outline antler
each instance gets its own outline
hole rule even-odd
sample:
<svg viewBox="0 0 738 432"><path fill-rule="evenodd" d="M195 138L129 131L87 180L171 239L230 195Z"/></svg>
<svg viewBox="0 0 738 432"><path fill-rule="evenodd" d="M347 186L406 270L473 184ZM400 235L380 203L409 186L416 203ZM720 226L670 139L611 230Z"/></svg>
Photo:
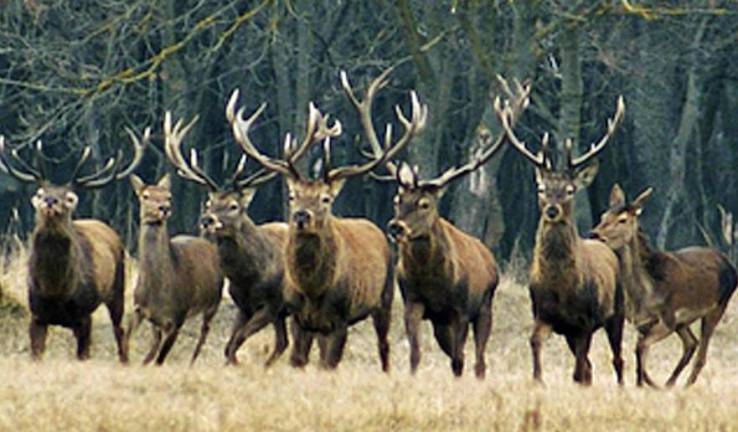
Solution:
<svg viewBox="0 0 738 432"><path fill-rule="evenodd" d="M340 75L343 88L349 100L359 114L361 123L371 150L371 159L364 164L341 167L325 172L326 179L333 180L363 174L388 161L408 143L423 130L427 121L428 109L426 104L421 105L415 92L410 91L411 103L411 120L406 118L399 106L395 106L396 115L403 125L405 132L396 142L392 144L392 128L389 123L385 128L384 146L380 145L372 120L371 111L373 99L378 90L386 86L388 75L393 71L394 67L389 67L370 83L363 101L359 101L352 90L345 71L341 71Z"/></svg>
<svg viewBox="0 0 738 432"><path fill-rule="evenodd" d="M606 134L602 137L598 143L592 143L589 150L584 154L576 158L573 158L572 153L572 142L569 138L565 143L565 147L567 154L567 161L570 170L574 170L587 163L599 153L603 150L605 146L623 120L624 116L625 106L623 96L621 95L617 98L616 111L613 117L608 120L608 125Z"/></svg>
<svg viewBox="0 0 738 432"><path fill-rule="evenodd" d="M335 120L333 126L328 126L329 116L325 116L310 102L309 108L305 134L303 141L298 145L296 140L288 133L285 138L284 149L285 159L272 158L261 153L252 143L248 134L250 128L266 106L264 102L248 119L244 119L245 106L240 107L237 112L235 108L240 92L238 88L232 93L226 108L226 116L231 124L234 137L241 147L244 153L257 161L267 170L298 179L302 177L295 165L298 160L314 142L331 137L338 137L342 132L341 121Z"/></svg>
<svg viewBox="0 0 738 432"><path fill-rule="evenodd" d="M493 143L489 130L485 128L478 133L478 138L482 141L482 145L471 160L465 165L450 168L438 177L430 180L422 180L418 181L418 186L431 186L442 187L451 181L473 172L487 162L501 147L508 135L503 131ZM529 96L531 89L530 83L521 84L516 78L513 82L514 92L503 76L497 75L497 79L506 97L504 104L507 112L508 120L511 129L519 118L522 112L529 105ZM493 105L496 111L501 110L502 104L499 95L494 98Z"/></svg>
<svg viewBox="0 0 738 432"><path fill-rule="evenodd" d="M17 168L11 163L6 152L6 144L4 135L0 135L0 170L21 181L34 183L44 181L45 177L41 171L31 166L22 159L20 157L16 149L10 149L10 158L16 163L21 166L21 169ZM42 145L40 140L36 145L35 152L40 153Z"/></svg>
<svg viewBox="0 0 738 432"><path fill-rule="evenodd" d="M186 126L181 118L172 127L172 120L171 111L166 111L164 121L164 132L165 142L164 147L167 158L176 169L177 174L181 177L209 187L213 191L218 190L218 186L216 182L203 171L199 166L199 156L196 150L192 149L190 153L190 159L189 163L182 154L181 146L185 136L198 120L198 116L195 116Z"/></svg>
<svg viewBox="0 0 738 432"><path fill-rule="evenodd" d="M119 180L125 178L133 172L142 160L144 151L149 142L151 133L150 128L146 128L141 140L138 139L133 131L126 127L126 132L129 134L134 151L132 158L127 167L120 169L123 158L123 151L118 151L117 155L108 159L101 169L89 175L81 177L77 177L78 173L89 157L91 153L91 148L87 145L74 169L69 183L75 186L87 188L97 188L102 187L115 180Z"/></svg>
<svg viewBox="0 0 738 432"><path fill-rule="evenodd" d="M512 125L513 121L513 112L511 107L507 105L503 108L500 103L495 103L494 108L497 118L505 133L510 143L521 154L538 168L542 169L546 168L550 168L551 164L546 154L549 138L548 133L544 133L541 142L541 147L538 153L535 155L527 148L524 142L520 141L514 133Z"/></svg>

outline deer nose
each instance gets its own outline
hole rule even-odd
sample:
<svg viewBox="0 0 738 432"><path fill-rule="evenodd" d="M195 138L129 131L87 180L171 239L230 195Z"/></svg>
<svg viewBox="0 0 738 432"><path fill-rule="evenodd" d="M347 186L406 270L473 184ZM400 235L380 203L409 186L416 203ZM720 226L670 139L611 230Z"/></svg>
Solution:
<svg viewBox="0 0 738 432"><path fill-rule="evenodd" d="M216 222L215 218L211 215L205 215L201 217L200 221L200 225L201 229L206 230L207 230L214 226Z"/></svg>
<svg viewBox="0 0 738 432"><path fill-rule="evenodd" d="M48 197L44 197L43 202L49 207L50 207L58 203L58 199L54 197L50 196L46 196Z"/></svg>
<svg viewBox="0 0 738 432"><path fill-rule="evenodd" d="M594 231L590 231L587 236L589 239L602 240L602 239L598 232Z"/></svg>
<svg viewBox="0 0 738 432"><path fill-rule="evenodd" d="M559 214L559 210L557 206L550 205L546 207L544 211L547 218L552 220L556 218Z"/></svg>
<svg viewBox="0 0 738 432"><path fill-rule="evenodd" d="M163 215L165 216L169 215L169 214L171 210L171 206L167 205L160 205L158 208L159 212Z"/></svg>
<svg viewBox="0 0 738 432"><path fill-rule="evenodd" d="M406 229L404 225L397 221L393 220L388 223L387 229L389 237L395 241L400 238L406 233Z"/></svg>
<svg viewBox="0 0 738 432"><path fill-rule="evenodd" d="M303 229L307 224L310 220L310 215L308 211L304 210L298 210L293 213L292 218L293 222L297 225L298 229Z"/></svg>

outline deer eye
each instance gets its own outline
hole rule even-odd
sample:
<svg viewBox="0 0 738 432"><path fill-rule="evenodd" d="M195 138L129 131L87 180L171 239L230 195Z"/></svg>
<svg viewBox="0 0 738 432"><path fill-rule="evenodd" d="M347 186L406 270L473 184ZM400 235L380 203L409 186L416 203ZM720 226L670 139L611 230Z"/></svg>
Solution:
<svg viewBox="0 0 738 432"><path fill-rule="evenodd" d="M210 209L212 206L212 202L211 200L207 200L205 203L205 209Z"/></svg>
<svg viewBox="0 0 738 432"><path fill-rule="evenodd" d="M575 191L575 187L572 185L567 185L566 187L566 191L567 195L573 195Z"/></svg>
<svg viewBox="0 0 738 432"><path fill-rule="evenodd" d="M395 195L393 199L393 203L396 205L399 205L400 203L400 197L399 195Z"/></svg>
<svg viewBox="0 0 738 432"><path fill-rule="evenodd" d="M323 204L327 204L331 203L331 197L326 195L321 197L321 201Z"/></svg>
<svg viewBox="0 0 738 432"><path fill-rule="evenodd" d="M148 200L150 198L150 194L148 192L144 192L142 193L142 197L144 200Z"/></svg>
<svg viewBox="0 0 738 432"><path fill-rule="evenodd" d="M541 184L540 183L537 187L537 190L539 194L544 194L546 189L545 190L545 186Z"/></svg>
<svg viewBox="0 0 738 432"><path fill-rule="evenodd" d="M229 207L231 211L238 211L240 208L239 204L235 202L232 202Z"/></svg>
<svg viewBox="0 0 738 432"><path fill-rule="evenodd" d="M291 192L288 196L288 200L289 202L293 202L295 199L295 195L292 193Z"/></svg>
<svg viewBox="0 0 738 432"><path fill-rule="evenodd" d="M426 199L420 199L418 203L418 207L425 210L429 208L430 206L430 202Z"/></svg>
<svg viewBox="0 0 738 432"><path fill-rule="evenodd" d="M625 224L627 221L628 220L627 217L621 217L623 218L619 218L618 221L619 224Z"/></svg>

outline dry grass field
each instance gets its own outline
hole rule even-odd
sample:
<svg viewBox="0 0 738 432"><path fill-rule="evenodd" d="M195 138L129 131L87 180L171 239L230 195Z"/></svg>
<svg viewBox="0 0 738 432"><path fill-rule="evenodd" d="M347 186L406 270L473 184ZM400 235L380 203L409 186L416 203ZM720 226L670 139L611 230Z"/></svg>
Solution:
<svg viewBox="0 0 738 432"><path fill-rule="evenodd" d="M74 361L72 332L55 327L50 333L45 361L35 364L28 359L27 316L12 306L12 299L25 302L22 256L13 258L2 269L0 280L5 293L0 324L0 430L166 431L357 430L608 430L738 430L738 340L738 301L734 301L714 337L708 363L695 387L660 391L635 388L633 364L634 331L628 327L625 340L627 384L623 389L616 386L604 333L595 337L591 357L595 369L594 386L581 389L570 380L573 361L561 338L552 337L543 350L545 387L532 384L527 339L531 323L526 287L506 277L495 295L493 333L488 350L489 374L483 383L473 378L471 340L467 343L467 374L461 379L453 378L447 361L432 340L429 326L424 327L423 356L418 375L412 378L408 372L408 351L401 323L401 303L397 297L392 332L392 373L381 374L371 324L362 322L351 330L345 358L335 373L321 370L312 363L304 370L292 370L285 355L271 370L261 367L271 347L273 334L270 328L248 341L240 351L241 366L225 368L222 353L235 310L225 298L199 362L191 369L187 363L199 328L199 322L189 322L164 367L143 367L139 364L151 334L142 326L134 340L133 364L124 368L116 362L112 334L105 311L101 308L94 317L92 360L82 363ZM654 349L650 366L656 378L665 379L681 353L678 338L672 337Z"/></svg>

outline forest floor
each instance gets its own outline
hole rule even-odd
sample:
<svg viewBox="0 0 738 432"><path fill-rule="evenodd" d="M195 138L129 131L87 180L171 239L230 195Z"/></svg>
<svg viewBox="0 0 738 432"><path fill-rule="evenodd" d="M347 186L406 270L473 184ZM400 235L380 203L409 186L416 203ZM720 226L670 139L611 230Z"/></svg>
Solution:
<svg viewBox="0 0 738 432"><path fill-rule="evenodd" d="M239 352L241 365L225 368L222 353L236 311L226 296L202 353L194 368L188 365L200 325L199 319L188 322L164 367L143 367L139 365L151 334L143 325L133 340L132 365L118 365L107 313L102 307L94 316L92 359L81 363L74 359L74 342L70 331L58 328L51 329L43 362L29 361L26 312L6 306L15 298L24 306L25 277L21 257L8 261L0 276L6 294L0 326L0 430L193 431L270 430L384 430L606 430L738 430L738 341L738 301L734 300L714 337L707 364L695 387L660 390L635 388L633 354L635 333L629 325L625 334L626 384L622 389L616 385L604 332L596 334L590 356L594 369L594 386L585 389L571 382L573 360L562 338L552 335L543 349L545 387L532 383L528 339L531 326L530 307L526 287L505 276L495 296L493 332L487 349L488 375L482 382L473 377L473 342L467 341L465 375L458 380L452 376L447 359L432 340L429 324L423 327L422 361L416 377L408 373L408 349L402 325L402 305L397 295L391 335L391 374L381 373L371 323L362 322L351 329L345 355L337 371L323 371L316 366L317 352L313 352L311 364L302 371L290 368L286 354L269 370L261 367L273 345L273 330L266 329L248 341ZM674 335L653 349L650 364L652 375L663 383L681 354L679 339ZM680 380L681 385L690 372L689 367Z"/></svg>

